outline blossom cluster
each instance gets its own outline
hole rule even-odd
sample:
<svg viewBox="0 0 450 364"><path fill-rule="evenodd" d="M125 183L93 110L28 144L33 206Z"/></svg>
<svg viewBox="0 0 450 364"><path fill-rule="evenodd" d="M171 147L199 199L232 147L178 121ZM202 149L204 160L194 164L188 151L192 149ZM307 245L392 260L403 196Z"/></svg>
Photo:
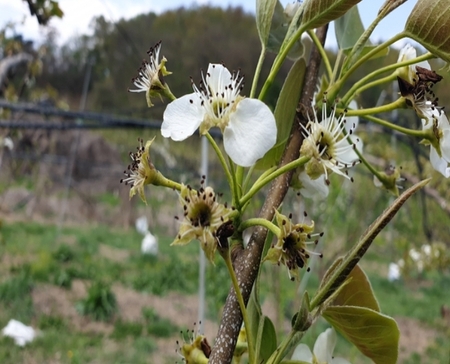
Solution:
<svg viewBox="0 0 450 364"><path fill-rule="evenodd" d="M433 85L440 81L442 77L432 70L430 64L425 61L399 69L398 76L399 86L402 96L406 99L408 104L414 109L417 115L421 118L423 130L430 135L424 143L430 145L430 162L434 169L438 171L446 178L450 178L450 125L447 117L442 108L438 106L438 100L432 90ZM400 51L398 62L412 60L416 58L416 51L411 45L407 45Z"/></svg>

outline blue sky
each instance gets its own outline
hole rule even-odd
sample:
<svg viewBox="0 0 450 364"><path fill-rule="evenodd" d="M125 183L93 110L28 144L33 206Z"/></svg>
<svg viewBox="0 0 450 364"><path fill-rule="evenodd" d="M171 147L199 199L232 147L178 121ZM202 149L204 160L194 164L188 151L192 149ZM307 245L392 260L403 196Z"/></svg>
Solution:
<svg viewBox="0 0 450 364"><path fill-rule="evenodd" d="M53 19L49 25L56 28L59 34L58 43L65 43L72 35L89 33L89 23L93 17L103 15L109 20L114 21L123 18L129 19L139 14L152 11L158 13L183 6L199 5L226 6L242 6L246 12L255 13L255 0L199 0L195 1L171 0L59 0L60 6L65 13L64 19ZM0 0L0 28L4 27L8 22L23 23L16 29L28 38L39 41L46 30L38 26L36 19L29 16L27 5L23 0ZM372 37L373 41L389 38L402 30L409 13L418 0L409 0L383 20L374 32ZM385 0L363 0L358 4L363 23L367 26L373 19ZM332 46L336 42L332 37L327 45ZM293 0L280 0L284 6Z"/></svg>

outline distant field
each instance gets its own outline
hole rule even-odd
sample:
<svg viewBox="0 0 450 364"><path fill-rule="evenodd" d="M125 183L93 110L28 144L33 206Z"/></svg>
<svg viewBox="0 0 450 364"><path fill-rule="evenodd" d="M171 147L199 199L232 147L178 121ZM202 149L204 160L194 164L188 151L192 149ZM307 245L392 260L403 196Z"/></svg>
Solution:
<svg viewBox="0 0 450 364"><path fill-rule="evenodd" d="M105 226L64 228L58 236L56 226L24 222L3 223L0 229L1 262L0 267L0 326L4 327L11 317L40 330L41 334L35 341L24 348L16 347L9 338L0 338L0 363L173 363L182 359L175 354L176 340L180 340L180 330L191 329L197 316L198 244L193 244L179 248L170 247L171 237L159 236L160 256L156 258L142 256L140 252L141 235L133 230L123 231L109 228ZM400 363L447 363L449 358L449 324L440 315L440 306L450 303L450 273L431 272L418 279L392 283L378 273L385 271L388 263L373 253L363 263L381 303L382 311L397 318L402 333ZM261 288L265 301L263 306L282 332L298 304L295 298L296 285L288 280L285 270L267 265L263 272ZM227 273L218 258L216 266L208 265L207 271L208 319L205 324L206 334L211 343L216 330L219 310L228 290ZM82 315L90 287L96 284L112 293L117 301L111 317L96 322L92 315ZM336 352L356 363L370 363L340 337ZM306 335L305 342L312 346L318 333L326 327L326 322L320 322ZM316 273L311 273L308 291L313 292L318 280ZM279 292L278 303L274 298L273 291Z"/></svg>

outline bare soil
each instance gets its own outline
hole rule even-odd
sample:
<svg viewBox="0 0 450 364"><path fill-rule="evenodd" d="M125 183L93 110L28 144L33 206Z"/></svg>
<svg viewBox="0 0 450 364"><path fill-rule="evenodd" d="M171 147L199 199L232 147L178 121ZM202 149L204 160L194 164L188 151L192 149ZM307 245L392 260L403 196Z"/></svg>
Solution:
<svg viewBox="0 0 450 364"><path fill-rule="evenodd" d="M187 296L176 293L171 293L164 297L157 296L138 292L120 285L114 285L112 289L116 296L119 308L119 313L115 319L138 322L142 320L142 309L146 307L152 308L160 317L168 319L179 327L193 327L197 317L198 305L196 296ZM33 290L32 297L35 310L37 314L55 315L65 319L77 332L101 334L106 336L112 333L114 329L114 322L96 322L79 314L75 308L75 303L86 296L87 288L87 282L80 280L74 280L70 290L61 288L48 284L37 285ZM166 357L161 357L161 353L166 353L171 356L175 356L176 341L181 339L178 334L170 339L156 339L158 348L149 362L156 364L164 364ZM217 331L218 325L208 320L204 323L205 335L211 339ZM115 350L115 344L111 340L110 347L111 351ZM105 338L104 350L108 350L107 339Z"/></svg>

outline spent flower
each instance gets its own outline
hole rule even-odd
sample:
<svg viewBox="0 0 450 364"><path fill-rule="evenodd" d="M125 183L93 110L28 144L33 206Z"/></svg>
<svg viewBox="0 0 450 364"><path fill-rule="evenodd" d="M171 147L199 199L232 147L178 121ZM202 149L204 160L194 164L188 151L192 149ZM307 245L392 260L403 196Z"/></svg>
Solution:
<svg viewBox="0 0 450 364"><path fill-rule="evenodd" d="M432 70L418 66L416 69L416 77L412 84L401 78L398 78L401 95L406 99L408 104L413 107L417 114L422 120L423 131L428 134L422 143L430 145L430 160L433 168L441 173L445 178L450 178L450 124L442 108L437 105L438 100L432 90L433 86L443 78Z"/></svg>
<svg viewBox="0 0 450 364"><path fill-rule="evenodd" d="M120 180L120 182L131 186L129 195L131 199L137 192L142 200L146 204L146 200L144 190L144 186L149 184L158 185L163 185L166 180L159 171L156 170L150 158L150 147L156 137L146 142L145 147L143 144L143 139L138 139L139 145L136 152L130 152L131 163L124 172L126 177Z"/></svg>
<svg viewBox="0 0 450 364"><path fill-rule="evenodd" d="M264 260L277 264L284 264L288 269L288 273L291 280L295 280L299 276L298 272L299 268L304 268L311 255L316 255L322 257L322 254L309 249L308 246L317 246L318 240L313 237L323 236L323 233L316 234L312 234L314 230L314 222L312 221L310 225L303 223L293 224L291 221L291 216L288 217L275 210L275 216L276 222L280 230L277 239L277 243L270 247Z"/></svg>
<svg viewBox="0 0 450 364"><path fill-rule="evenodd" d="M337 336L334 328L329 328L319 335L314 345L313 353L307 345L303 344L299 344L294 351L291 359L294 361L300 361L313 364L351 364L345 359L337 357L333 357L333 353L337 340Z"/></svg>
<svg viewBox="0 0 450 364"><path fill-rule="evenodd" d="M164 113L161 131L163 136L179 142L194 134L198 127L202 135L206 134L211 127L219 127L223 135L224 147L226 152L236 164L245 167L251 166L267 152L276 142L277 129L274 116L269 107L259 100L239 96L243 86L243 77L238 72L231 74L227 68L220 64L209 64L207 74L202 76L202 80L198 88L192 81L193 93L180 97L169 104Z"/></svg>
<svg viewBox="0 0 450 364"><path fill-rule="evenodd" d="M216 199L216 195L211 187L202 187L197 191L188 186L182 185L179 195L180 201L183 207L184 215L179 231L176 238L171 245L185 245L195 239L199 240L207 258L213 263L214 255L218 245L218 238L217 233L221 226L230 222L230 217L234 210L223 204L218 203Z"/></svg>
<svg viewBox="0 0 450 364"><path fill-rule="evenodd" d="M143 60L142 64L138 71L138 76L132 79L133 84L138 88L134 89L129 89L128 92L145 92L148 107L152 107L153 105L150 98L158 96L160 97L165 96L172 100L174 98L169 88L164 79L164 77L172 73L167 70L165 64L168 60L163 56L160 62L159 57L161 46L161 40L153 47L151 47L147 53L149 57L149 61Z"/></svg>
<svg viewBox="0 0 450 364"><path fill-rule="evenodd" d="M195 330L190 330L180 334L182 334L183 343L181 344L177 341L178 348L177 351L183 359L186 364L207 364L208 362L211 351L211 348L205 336L195 332Z"/></svg>
<svg viewBox="0 0 450 364"><path fill-rule="evenodd" d="M403 189L402 183L407 179L401 177L400 172L400 168L394 168L396 167L391 165L386 168L384 172L378 172L379 176L378 177L374 175L373 182L376 187L382 187L396 196L399 196L399 189Z"/></svg>

